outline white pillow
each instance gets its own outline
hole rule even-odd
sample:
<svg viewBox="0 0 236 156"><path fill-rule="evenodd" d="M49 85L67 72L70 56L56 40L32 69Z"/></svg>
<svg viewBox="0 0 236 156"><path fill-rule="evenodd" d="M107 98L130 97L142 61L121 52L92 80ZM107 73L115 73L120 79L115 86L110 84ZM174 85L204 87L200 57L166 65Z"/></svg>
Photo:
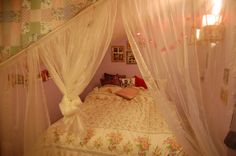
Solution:
<svg viewBox="0 0 236 156"><path fill-rule="evenodd" d="M120 78L121 83L121 87L128 87L135 86L135 78Z"/></svg>

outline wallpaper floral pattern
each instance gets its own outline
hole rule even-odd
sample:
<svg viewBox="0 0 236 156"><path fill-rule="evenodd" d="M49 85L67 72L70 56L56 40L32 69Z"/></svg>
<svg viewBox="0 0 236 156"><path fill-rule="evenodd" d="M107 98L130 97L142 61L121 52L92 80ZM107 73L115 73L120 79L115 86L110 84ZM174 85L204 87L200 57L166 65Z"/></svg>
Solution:
<svg viewBox="0 0 236 156"><path fill-rule="evenodd" d="M51 31L71 18L79 12L90 5L98 1L99 0L2 0L0 3L0 62L5 60L14 55L24 48L28 46L39 39L43 36Z"/></svg>

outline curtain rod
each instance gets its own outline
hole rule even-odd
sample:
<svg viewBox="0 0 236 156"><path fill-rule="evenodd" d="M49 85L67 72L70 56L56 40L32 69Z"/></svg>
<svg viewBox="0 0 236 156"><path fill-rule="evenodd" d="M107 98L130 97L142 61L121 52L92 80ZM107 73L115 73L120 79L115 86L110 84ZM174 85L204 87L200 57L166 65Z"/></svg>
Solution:
<svg viewBox="0 0 236 156"><path fill-rule="evenodd" d="M93 4L91 4L87 7L83 9L79 12L73 17L69 20L67 21L63 24L57 27L53 30L45 35L35 42L34 42L27 47L22 50L15 55L12 56L6 60L0 63L0 68L7 64L8 63L15 60L17 58L26 53L28 50L29 49L33 48L38 45L46 39L53 37L56 33L62 29L63 29L69 26L69 24L73 22L82 15L86 13L101 3L105 1L108 1L106 0L99 0Z"/></svg>

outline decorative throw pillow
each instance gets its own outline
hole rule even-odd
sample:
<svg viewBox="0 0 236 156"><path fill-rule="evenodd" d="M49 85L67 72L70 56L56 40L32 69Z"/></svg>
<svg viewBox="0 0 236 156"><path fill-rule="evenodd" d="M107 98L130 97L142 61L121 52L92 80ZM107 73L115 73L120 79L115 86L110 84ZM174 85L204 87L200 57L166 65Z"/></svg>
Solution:
<svg viewBox="0 0 236 156"><path fill-rule="evenodd" d="M115 75L110 74L106 73L104 73L104 79L107 80L112 80Z"/></svg>
<svg viewBox="0 0 236 156"><path fill-rule="evenodd" d="M100 79L101 85L103 86L107 84L115 85L120 86L120 82L119 79L114 79L110 80Z"/></svg>
<svg viewBox="0 0 236 156"><path fill-rule="evenodd" d="M121 83L121 87L130 87L135 85L135 78L120 78Z"/></svg>
<svg viewBox="0 0 236 156"><path fill-rule="evenodd" d="M141 78L137 76L135 76L135 86L138 87L142 87L146 89L147 89L147 86L144 80Z"/></svg>
<svg viewBox="0 0 236 156"><path fill-rule="evenodd" d="M110 80L118 78L126 78L126 75L121 75L117 74L113 75L113 74L104 73L104 79L106 80Z"/></svg>
<svg viewBox="0 0 236 156"><path fill-rule="evenodd" d="M126 76L127 75L122 75L116 74L116 75L105 73L104 74L104 79L100 79L101 84L102 86L107 84L116 85L120 86L121 85L121 81L118 79L122 78L125 78Z"/></svg>
<svg viewBox="0 0 236 156"><path fill-rule="evenodd" d="M139 91L138 89L127 87L128 88L123 88L115 92L115 94L124 98L130 100L137 96Z"/></svg>

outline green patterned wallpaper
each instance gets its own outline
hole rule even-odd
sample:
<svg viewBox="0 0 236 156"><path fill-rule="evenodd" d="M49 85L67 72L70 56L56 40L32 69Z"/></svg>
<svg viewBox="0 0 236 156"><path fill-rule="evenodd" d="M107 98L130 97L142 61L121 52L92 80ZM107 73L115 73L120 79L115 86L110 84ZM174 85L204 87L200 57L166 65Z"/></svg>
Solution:
<svg viewBox="0 0 236 156"><path fill-rule="evenodd" d="M1 0L0 3L0 62L1 62L16 54L21 50L37 40L63 23L85 8L99 0Z"/></svg>

